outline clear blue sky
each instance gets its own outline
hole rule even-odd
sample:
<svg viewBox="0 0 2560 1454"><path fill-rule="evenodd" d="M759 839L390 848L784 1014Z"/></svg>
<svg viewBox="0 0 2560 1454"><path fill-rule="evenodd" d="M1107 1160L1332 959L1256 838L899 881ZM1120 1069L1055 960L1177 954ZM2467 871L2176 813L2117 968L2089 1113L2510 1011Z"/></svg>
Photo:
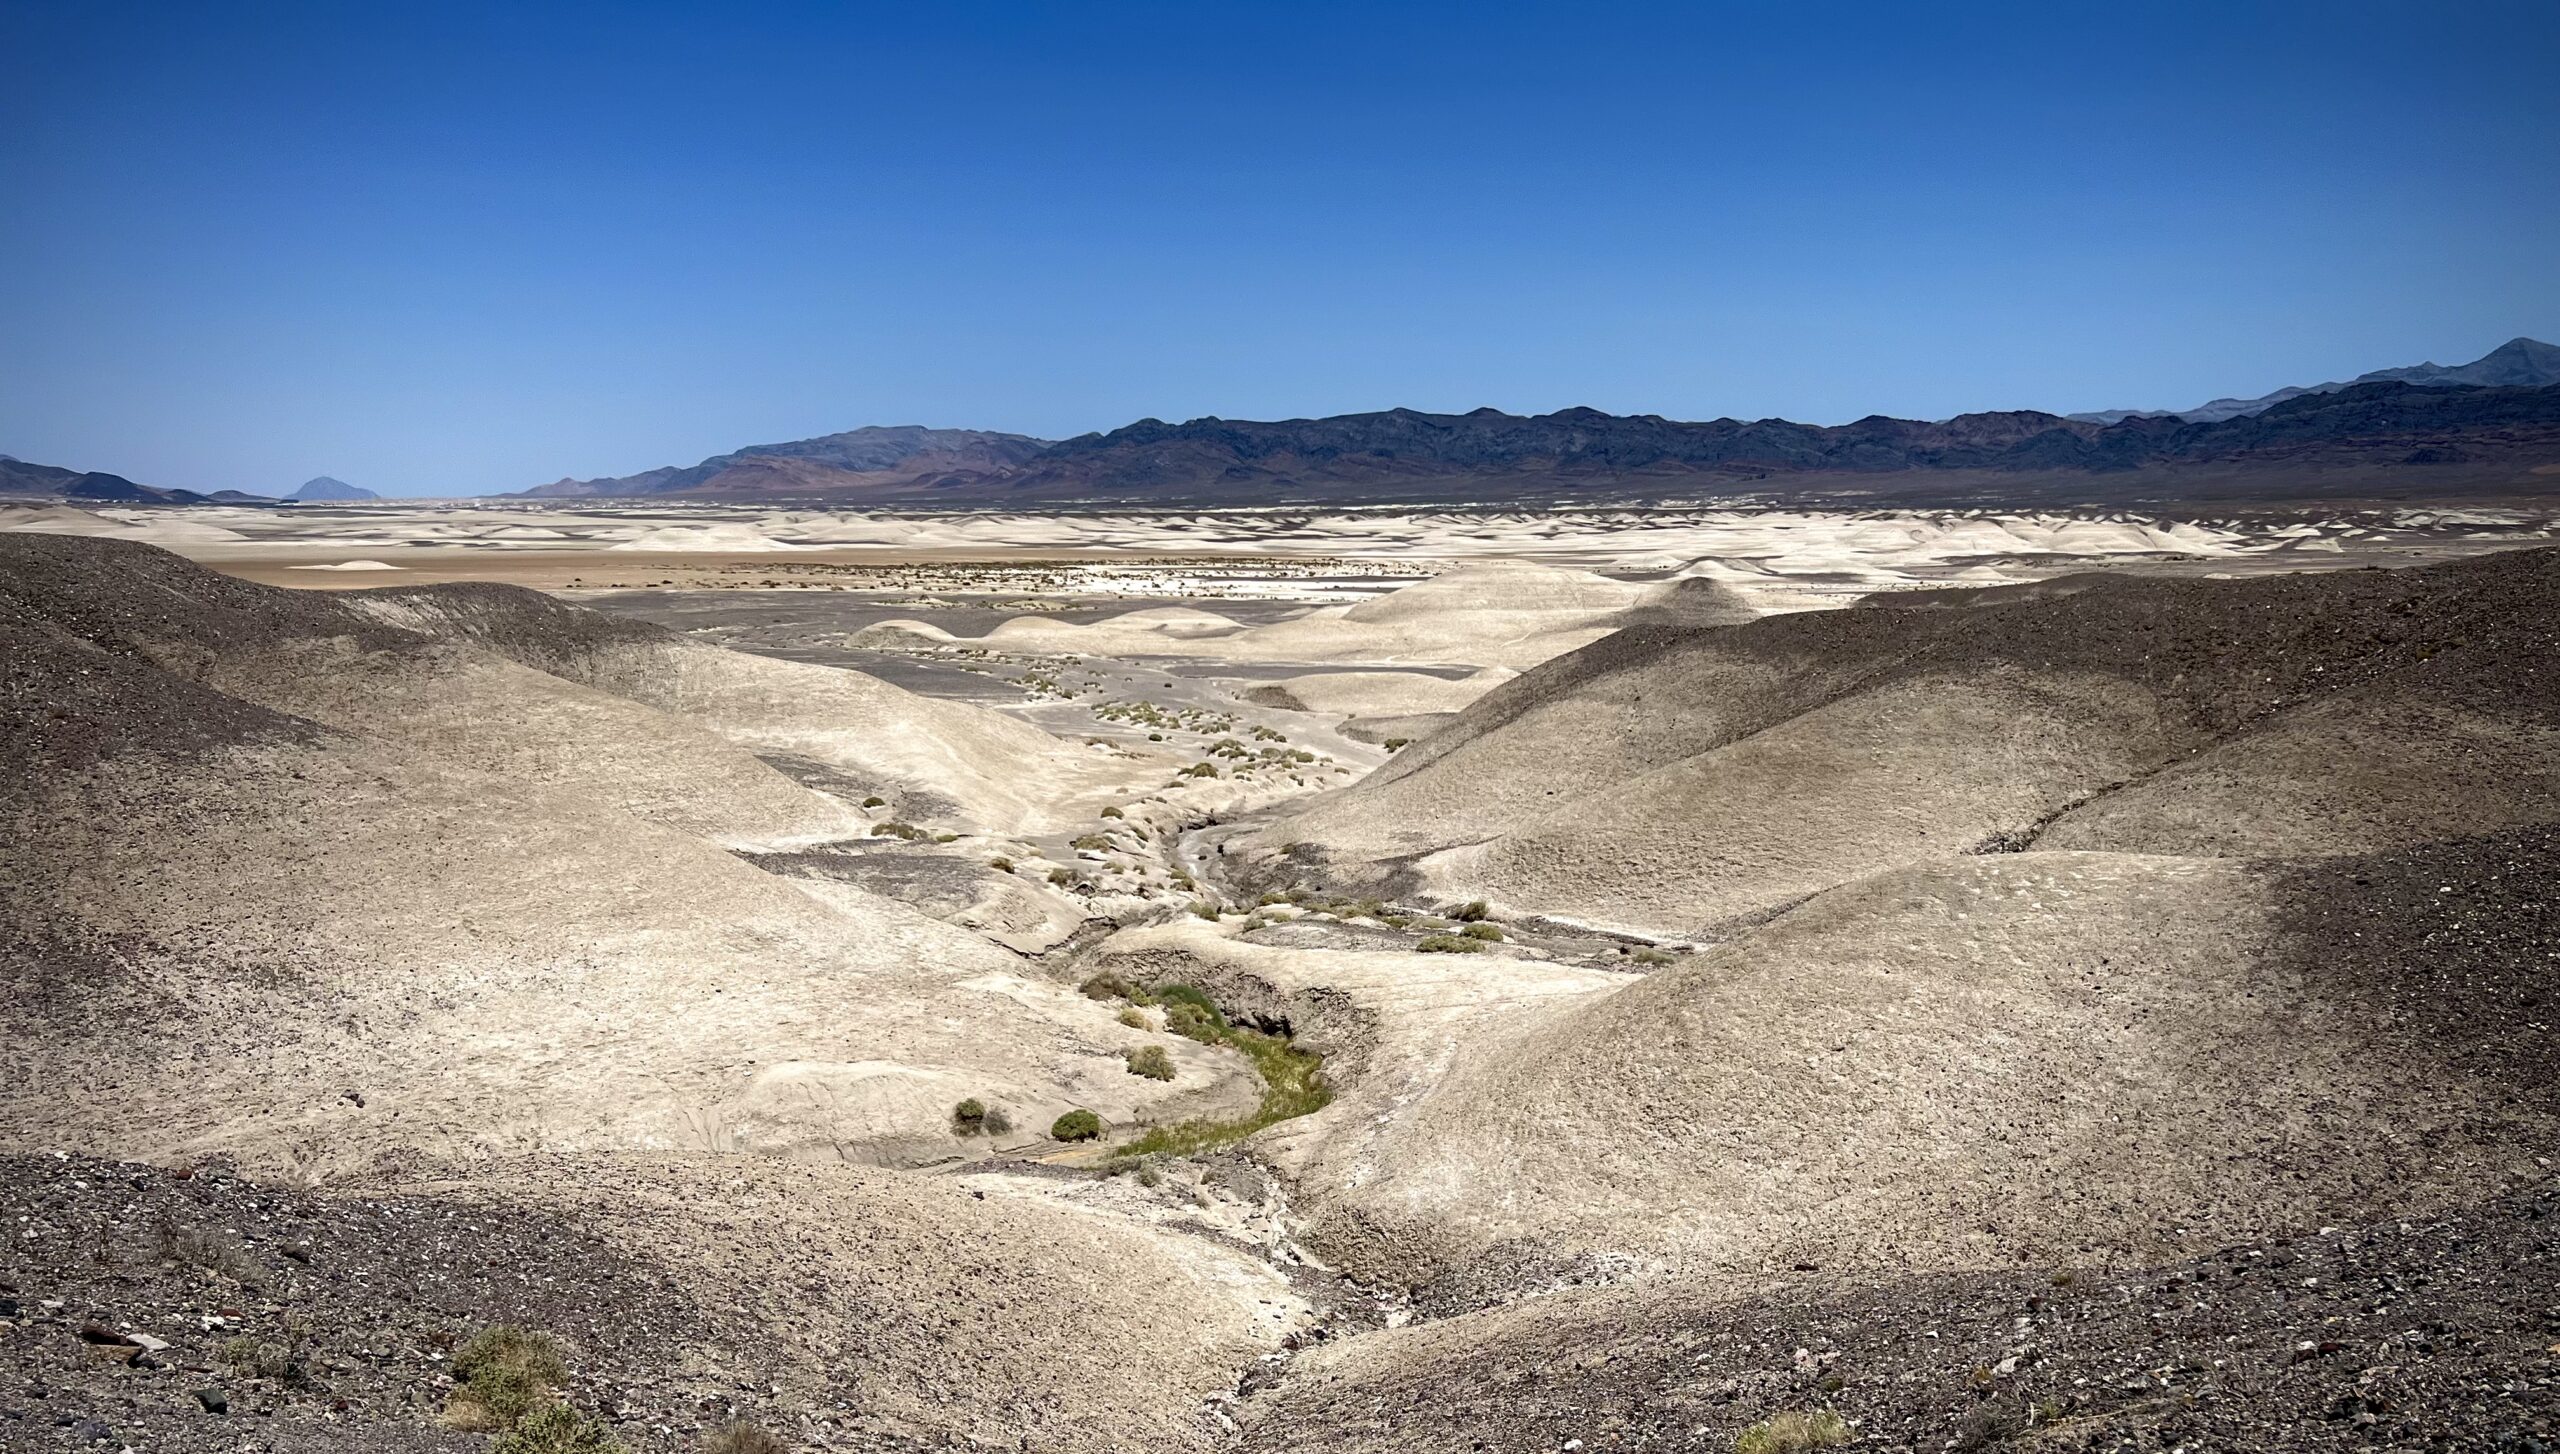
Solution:
<svg viewBox="0 0 2560 1454"><path fill-rule="evenodd" d="M0 1L0 452L188 487L279 491L321 472L400 494L481 492L691 460L736 445L902 421L1065 435L1148 417L1283 417L1405 405L1839 420L1996 407L2171 406L2426 359L2461 362L2518 333L2560 337L2560 3L2135 6L1293 4L815 5L140 4Z"/></svg>

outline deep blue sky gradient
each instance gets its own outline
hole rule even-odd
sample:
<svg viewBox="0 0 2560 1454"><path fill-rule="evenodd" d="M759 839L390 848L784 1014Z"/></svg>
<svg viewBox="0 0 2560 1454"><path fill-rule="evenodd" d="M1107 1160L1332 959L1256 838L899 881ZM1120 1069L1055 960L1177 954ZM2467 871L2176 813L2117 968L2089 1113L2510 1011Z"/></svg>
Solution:
<svg viewBox="0 0 2560 1454"><path fill-rule="evenodd" d="M472 493L641 468L868 423L932 423L1062 436L1150 416L1284 417L1406 405L1840 420L2011 407L2177 406L2560 332L2560 3L2123 6L1295 4L811 5L138 4L0 0L0 451L172 485L278 491L323 471L393 493Z"/></svg>

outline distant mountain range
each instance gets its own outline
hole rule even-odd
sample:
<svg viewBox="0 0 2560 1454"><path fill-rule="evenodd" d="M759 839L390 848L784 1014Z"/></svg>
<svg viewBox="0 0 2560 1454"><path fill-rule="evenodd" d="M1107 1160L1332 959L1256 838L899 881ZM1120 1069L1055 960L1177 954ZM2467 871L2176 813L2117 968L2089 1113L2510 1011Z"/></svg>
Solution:
<svg viewBox="0 0 2560 1454"><path fill-rule="evenodd" d="M668 466L624 478L565 479L520 493L532 499L670 495L701 498L796 497L895 490L959 478L999 474L1031 462L1051 442L1014 434L907 426L872 426L800 441L747 447L686 467Z"/></svg>
<svg viewBox="0 0 2560 1454"><path fill-rule="evenodd" d="M2111 424L2130 418L2174 417L2190 422L2214 422L2260 412L2273 405L2308 394L2336 392L2362 383L2403 382L2422 386L2537 387L2560 383L2560 347L2520 336L2468 364L2449 367L2430 363L2371 371L2348 381L2282 388L2251 399L2220 398L2187 410L2107 410L2066 415L2072 421Z"/></svg>
<svg viewBox="0 0 2560 1454"><path fill-rule="evenodd" d="M1781 420L1688 422L1577 409L1524 417L1487 408L1452 416L1407 410L1266 422L1202 418L1175 425L1154 419L1054 443L1015 434L879 427L748 449L618 479L566 480L523 493L532 498L632 496L927 505L1104 502L1225 505L1308 501L1642 497L1787 493L1915 498L2129 498L2164 492L2277 496L2298 488L2326 492L2554 488L2527 473L2560 457L2560 349L2521 337L2467 366L2420 365L2178 413L2122 411L2064 417L2035 411L1982 412L1929 423L1876 416L1830 428Z"/></svg>
<svg viewBox="0 0 2560 1454"><path fill-rule="evenodd" d="M143 485L119 475L28 462L0 454L0 499L36 499L101 504L183 505L219 504L273 505L285 502L357 501L381 499L377 493L323 475L308 481L289 496L275 497L228 489L208 493L179 488Z"/></svg>
<svg viewBox="0 0 2560 1454"><path fill-rule="evenodd" d="M1747 496L1965 504L2548 494L2560 489L2560 348L2521 337L2464 366L2415 365L2183 411L1987 412L1928 422L1873 416L1840 426L1726 419L1693 422L1576 408L1528 417L1487 408L1454 415L1401 410L1282 421L1150 420L1058 442L996 431L870 426L805 440L758 445L625 477L560 480L513 496L541 500L625 498L961 507L1106 503L1215 506L1367 502L1639 501ZM124 504L279 503L234 491L205 494L0 457L0 496ZM288 497L294 503L374 498L370 492L321 476Z"/></svg>

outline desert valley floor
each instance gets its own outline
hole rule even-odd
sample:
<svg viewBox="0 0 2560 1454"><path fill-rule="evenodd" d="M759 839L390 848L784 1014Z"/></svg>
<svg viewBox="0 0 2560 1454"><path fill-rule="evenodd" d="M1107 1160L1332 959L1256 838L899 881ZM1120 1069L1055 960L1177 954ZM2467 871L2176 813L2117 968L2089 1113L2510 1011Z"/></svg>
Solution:
<svg viewBox="0 0 2560 1454"><path fill-rule="evenodd" d="M0 1234L0 1449L476 1451L492 1447L457 1349L502 1324L558 1343L557 1394L632 1449L1409 1450L1789 1449L1791 1433L1886 1449L2560 1449L2560 932L2549 889L2560 866L2560 510L2373 505L2314 514L1665 509L896 514L629 505L0 510Z"/></svg>

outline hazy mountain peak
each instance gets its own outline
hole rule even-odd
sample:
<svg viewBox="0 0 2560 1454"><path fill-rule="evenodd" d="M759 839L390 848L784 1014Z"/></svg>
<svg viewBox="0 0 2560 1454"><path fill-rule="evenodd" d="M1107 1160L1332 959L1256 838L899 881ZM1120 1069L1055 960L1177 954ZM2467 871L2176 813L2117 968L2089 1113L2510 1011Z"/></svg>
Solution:
<svg viewBox="0 0 2560 1454"><path fill-rule="evenodd" d="M308 480L286 498L299 501L340 501L373 500L381 498L376 492L324 475Z"/></svg>
<svg viewBox="0 0 2560 1454"><path fill-rule="evenodd" d="M2560 382L2560 347L2520 335L2470 363L2448 367L2429 362L2368 372L2349 380L2302 386L2288 386L2251 398L2222 397L2186 410L2115 409L2071 414L2065 417L2078 422L2110 424L2133 418L2177 418L2191 423L2214 422L2257 414L2272 406L2308 394L2333 393L2361 383L2399 382L2428 387L2541 387Z"/></svg>

